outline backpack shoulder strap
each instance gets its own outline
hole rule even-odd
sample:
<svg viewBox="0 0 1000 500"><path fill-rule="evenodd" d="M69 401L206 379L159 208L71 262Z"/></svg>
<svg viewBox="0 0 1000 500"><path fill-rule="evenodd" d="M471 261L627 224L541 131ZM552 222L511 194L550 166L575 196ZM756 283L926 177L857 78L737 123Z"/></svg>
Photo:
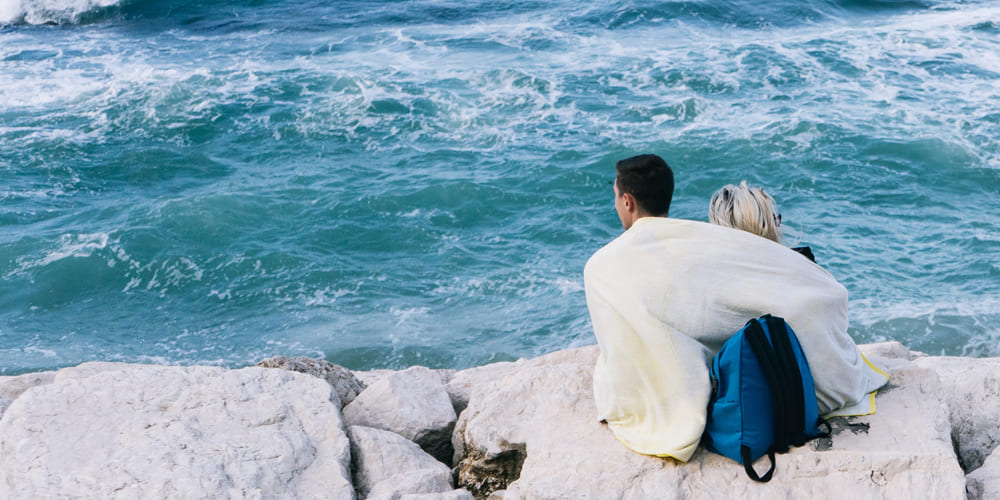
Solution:
<svg viewBox="0 0 1000 500"><path fill-rule="evenodd" d="M758 360L759 365L772 394L772 405L774 416L774 441L771 449L781 453L787 451L788 445L786 430L789 425L790 414L789 409L790 390L784 380L784 375L776 355L761 326L759 321L755 319L748 323L744 335Z"/></svg>
<svg viewBox="0 0 1000 500"><path fill-rule="evenodd" d="M802 446L807 439L804 433L805 429L805 403L801 371L790 341L788 331L784 320L767 314L765 318L783 382L788 388L787 410L789 417L786 421L787 427L783 430L795 446Z"/></svg>

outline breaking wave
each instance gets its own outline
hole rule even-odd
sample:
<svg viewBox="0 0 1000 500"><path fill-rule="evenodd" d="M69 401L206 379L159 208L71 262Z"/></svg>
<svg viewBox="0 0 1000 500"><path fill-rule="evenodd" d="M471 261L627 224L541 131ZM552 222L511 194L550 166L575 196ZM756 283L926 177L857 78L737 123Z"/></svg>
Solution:
<svg viewBox="0 0 1000 500"><path fill-rule="evenodd" d="M30 25L51 24L74 24L91 22L99 18L110 9L120 6L123 0L0 0L0 25L25 23Z"/></svg>

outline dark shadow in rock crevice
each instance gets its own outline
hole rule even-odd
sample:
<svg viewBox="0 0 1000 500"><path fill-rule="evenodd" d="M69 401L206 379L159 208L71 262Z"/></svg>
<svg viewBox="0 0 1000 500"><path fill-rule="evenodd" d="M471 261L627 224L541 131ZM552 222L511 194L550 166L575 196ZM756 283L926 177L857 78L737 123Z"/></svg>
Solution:
<svg viewBox="0 0 1000 500"><path fill-rule="evenodd" d="M423 450L439 461L451 467L453 464L454 449L451 441L451 437L454 429L454 423L445 428L433 431L429 431L417 436L414 440Z"/></svg>
<svg viewBox="0 0 1000 500"><path fill-rule="evenodd" d="M526 456L526 446L522 443L503 443L505 450L495 455L487 457L479 450L470 450L468 455L460 461L457 467L458 471L458 487L467 489L478 499L485 499L493 492L506 489L509 485L519 478Z"/></svg>

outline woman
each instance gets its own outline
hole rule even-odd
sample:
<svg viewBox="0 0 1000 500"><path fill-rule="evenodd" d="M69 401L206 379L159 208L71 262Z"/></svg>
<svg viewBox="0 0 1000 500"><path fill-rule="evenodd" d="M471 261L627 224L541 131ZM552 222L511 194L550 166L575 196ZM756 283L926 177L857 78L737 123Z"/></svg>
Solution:
<svg viewBox="0 0 1000 500"><path fill-rule="evenodd" d="M714 193L710 201L709 214L709 222L718 225L738 229L781 243L783 236L781 229L781 216L776 209L774 199L761 188L748 186L745 180L738 186L730 184L723 187ZM794 250L815 262L815 259L809 247L795 247Z"/></svg>

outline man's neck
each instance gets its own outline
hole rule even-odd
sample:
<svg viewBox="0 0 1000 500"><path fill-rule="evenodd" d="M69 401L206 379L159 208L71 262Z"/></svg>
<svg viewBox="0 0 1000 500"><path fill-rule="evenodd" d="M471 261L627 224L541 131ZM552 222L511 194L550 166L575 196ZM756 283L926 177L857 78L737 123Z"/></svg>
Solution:
<svg viewBox="0 0 1000 500"><path fill-rule="evenodd" d="M633 223L641 219L646 218L667 218L668 216L667 214L659 215L654 215L648 212L642 212L636 213Z"/></svg>
<svg viewBox="0 0 1000 500"><path fill-rule="evenodd" d="M667 215L653 215L646 212L639 213L635 213L633 219L632 217L631 222L628 226L627 230L634 226L639 220L648 218L649 219L663 218L667 218Z"/></svg>

